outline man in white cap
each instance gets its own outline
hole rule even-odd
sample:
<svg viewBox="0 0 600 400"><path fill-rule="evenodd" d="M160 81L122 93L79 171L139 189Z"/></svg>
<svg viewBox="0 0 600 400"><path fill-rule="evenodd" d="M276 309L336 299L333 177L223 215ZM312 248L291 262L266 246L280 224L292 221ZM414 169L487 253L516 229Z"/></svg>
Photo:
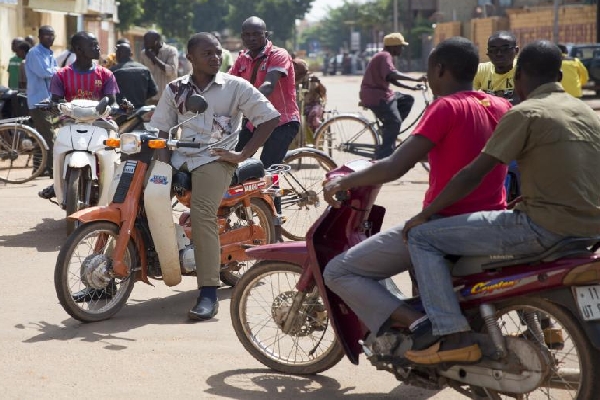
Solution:
<svg viewBox="0 0 600 400"><path fill-rule="evenodd" d="M384 37L384 47L382 51L374 55L366 68L361 85L360 98L362 105L372 110L378 119L382 121L383 127L381 144L375 154L375 159L381 159L387 157L393 153L402 122L408 116L415 99L410 95L392 91L390 83L401 88L416 90L416 87L403 84L399 81L426 82L426 77L413 78L396 70L393 57L400 56L404 47L408 45L401 33L391 33Z"/></svg>

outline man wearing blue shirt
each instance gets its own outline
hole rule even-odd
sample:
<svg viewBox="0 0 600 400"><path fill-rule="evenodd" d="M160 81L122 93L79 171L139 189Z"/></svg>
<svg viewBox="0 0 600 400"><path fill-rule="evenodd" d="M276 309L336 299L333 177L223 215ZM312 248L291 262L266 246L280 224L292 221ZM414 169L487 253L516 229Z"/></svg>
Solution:
<svg viewBox="0 0 600 400"><path fill-rule="evenodd" d="M33 47L26 56L25 70L27 79L27 98L30 115L32 117L35 129L43 136L49 147L48 158L46 166L46 172L51 176L52 165L53 161L53 131L50 119L50 115L45 111L35 108L36 104L42 101L50 98L50 82L52 77L57 70L57 64L51 49L55 38L55 34L54 29L50 26L43 26L39 28L39 44Z"/></svg>

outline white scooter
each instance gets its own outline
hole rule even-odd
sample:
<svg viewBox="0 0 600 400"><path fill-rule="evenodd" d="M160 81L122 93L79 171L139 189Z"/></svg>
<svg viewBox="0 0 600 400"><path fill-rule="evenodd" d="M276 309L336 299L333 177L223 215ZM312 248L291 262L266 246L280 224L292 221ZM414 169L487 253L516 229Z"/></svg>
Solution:
<svg viewBox="0 0 600 400"><path fill-rule="evenodd" d="M120 161L120 154L114 149L105 147L104 141L110 137L116 138L118 129L116 123L102 119L110 113L107 97L100 101L84 100L74 100L70 102L57 104L57 108L61 115L67 117L72 120L58 129L53 148L53 174L56 203L66 210L67 216L79 210L95 205L106 206L110 200L109 195L112 178ZM71 233L77 225L76 221L67 219L67 234Z"/></svg>

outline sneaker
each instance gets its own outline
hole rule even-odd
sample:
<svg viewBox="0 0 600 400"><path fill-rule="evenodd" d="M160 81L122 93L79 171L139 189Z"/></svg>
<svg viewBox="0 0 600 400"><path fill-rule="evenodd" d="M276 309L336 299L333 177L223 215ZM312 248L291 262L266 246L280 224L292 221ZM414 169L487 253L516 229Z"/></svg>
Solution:
<svg viewBox="0 0 600 400"><path fill-rule="evenodd" d="M44 199L50 199L56 197L55 191L54 189L54 185L51 185L42 190L43 191L38 192L38 196Z"/></svg>

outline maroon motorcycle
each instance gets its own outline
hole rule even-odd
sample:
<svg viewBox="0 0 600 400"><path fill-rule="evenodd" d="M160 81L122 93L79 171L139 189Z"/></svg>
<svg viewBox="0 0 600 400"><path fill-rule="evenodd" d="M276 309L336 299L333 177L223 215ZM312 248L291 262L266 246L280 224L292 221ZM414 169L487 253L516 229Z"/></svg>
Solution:
<svg viewBox="0 0 600 400"><path fill-rule="evenodd" d="M455 287L463 312L470 322L483 355L479 362L467 365L451 364L424 366L412 364L403 354L412 347L412 339L408 334L396 331L377 337L369 332L348 306L324 285L321 271L333 257L379 231L386 209L373 204L381 186L355 188L347 193L340 209L329 207L308 232L306 242L290 242L260 246L246 250L250 256L261 261L245 274L234 289L231 302L232 323L238 337L248 352L264 365L280 372L294 374L313 374L332 368L345 354L353 364L358 364L361 351L377 369L391 372L402 383L430 389L450 387L473 399L525 398L598 399L600 381L595 376L600 367L600 258L594 254L600 243L600 237L566 239L541 254L528 257L509 257L498 260L491 257L455 257L452 269ZM367 167L367 161L355 161L328 173L329 177L346 174ZM390 279L383 283L398 297L404 297ZM404 300L422 311L419 297Z"/></svg>

